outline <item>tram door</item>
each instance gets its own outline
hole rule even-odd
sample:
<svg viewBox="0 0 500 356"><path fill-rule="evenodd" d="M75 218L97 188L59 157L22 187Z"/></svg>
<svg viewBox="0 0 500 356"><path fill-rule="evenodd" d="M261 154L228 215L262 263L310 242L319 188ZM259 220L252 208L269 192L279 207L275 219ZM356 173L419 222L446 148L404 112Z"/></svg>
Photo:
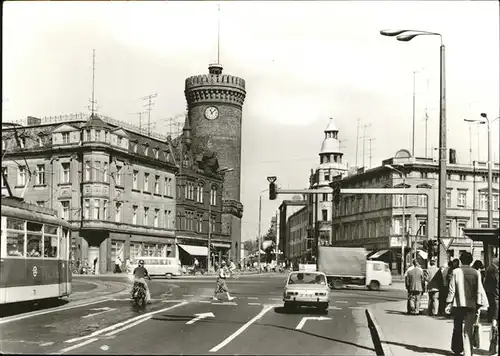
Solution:
<svg viewBox="0 0 500 356"><path fill-rule="evenodd" d="M59 257L58 261L59 279L59 296L68 295L71 291L71 287L69 281L69 273L71 273L68 265L69 261L68 231L62 228L59 237Z"/></svg>

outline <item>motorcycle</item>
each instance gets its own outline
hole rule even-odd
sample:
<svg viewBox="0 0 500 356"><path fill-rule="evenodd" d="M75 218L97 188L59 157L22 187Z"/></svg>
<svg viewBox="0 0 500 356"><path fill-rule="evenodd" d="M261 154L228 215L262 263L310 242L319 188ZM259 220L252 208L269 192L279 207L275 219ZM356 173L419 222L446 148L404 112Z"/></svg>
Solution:
<svg viewBox="0 0 500 356"><path fill-rule="evenodd" d="M145 285L139 282L134 282L132 293L132 298L134 302L134 305L138 307L144 307L146 304L146 290Z"/></svg>

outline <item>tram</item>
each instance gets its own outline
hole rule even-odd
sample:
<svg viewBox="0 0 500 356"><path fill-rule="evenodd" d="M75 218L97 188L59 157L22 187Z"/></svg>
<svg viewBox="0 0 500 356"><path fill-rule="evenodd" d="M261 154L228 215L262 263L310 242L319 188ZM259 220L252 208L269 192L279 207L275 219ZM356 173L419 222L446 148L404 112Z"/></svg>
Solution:
<svg viewBox="0 0 500 356"><path fill-rule="evenodd" d="M2 196L1 202L0 277L0 305L53 298L59 298L70 295L72 277L70 259L70 223L57 217L55 211L35 205L26 203L20 198Z"/></svg>

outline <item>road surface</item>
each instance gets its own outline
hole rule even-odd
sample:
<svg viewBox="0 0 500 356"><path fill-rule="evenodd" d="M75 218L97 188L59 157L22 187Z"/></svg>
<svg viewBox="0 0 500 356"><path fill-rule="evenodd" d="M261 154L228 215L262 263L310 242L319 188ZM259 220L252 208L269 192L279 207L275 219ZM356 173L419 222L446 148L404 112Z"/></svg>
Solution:
<svg viewBox="0 0 500 356"><path fill-rule="evenodd" d="M137 311L132 307L126 291L95 300L79 301L80 305L67 304L52 308L11 315L0 320L1 348L2 353L116 354L251 354L258 355L281 354L375 355L364 312L367 306L378 303L405 299L404 292L396 289L374 292L359 288L332 291L329 315L320 315L313 309L306 308L290 313L284 313L282 299L284 275L270 276L249 276L228 282L231 294L237 299L213 301L212 297L215 280L211 278L195 279L154 279L150 284L153 301L144 311ZM82 292L92 292L91 288L81 285ZM85 279L79 278L79 283L86 283Z"/></svg>

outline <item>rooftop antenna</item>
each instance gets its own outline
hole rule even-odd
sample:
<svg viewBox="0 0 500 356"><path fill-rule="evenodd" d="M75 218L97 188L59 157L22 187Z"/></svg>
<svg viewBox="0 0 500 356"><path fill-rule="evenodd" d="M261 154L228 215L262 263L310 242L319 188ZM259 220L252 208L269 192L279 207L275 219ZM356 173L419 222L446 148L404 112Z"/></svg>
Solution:
<svg viewBox="0 0 500 356"><path fill-rule="evenodd" d="M93 116L95 112L95 71L95 49L93 49L93 61L92 80L92 90L91 109L91 115Z"/></svg>
<svg viewBox="0 0 500 356"><path fill-rule="evenodd" d="M151 136L151 113L152 107L154 104L151 100L157 97L157 93L154 93L141 98L143 100L148 100L147 104L142 105L147 107L148 117L148 125L147 123L148 129L148 136Z"/></svg>

